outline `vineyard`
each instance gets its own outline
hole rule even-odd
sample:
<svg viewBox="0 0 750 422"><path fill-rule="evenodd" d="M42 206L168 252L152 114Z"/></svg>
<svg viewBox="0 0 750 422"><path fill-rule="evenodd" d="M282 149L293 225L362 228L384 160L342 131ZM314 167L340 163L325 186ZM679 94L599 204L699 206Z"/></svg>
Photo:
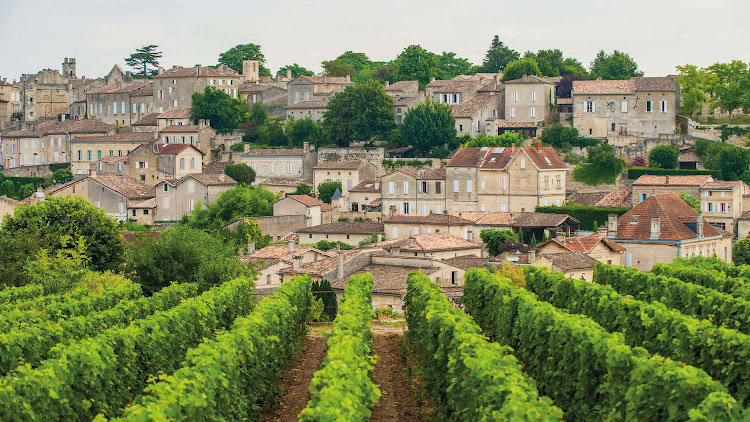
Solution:
<svg viewBox="0 0 750 422"><path fill-rule="evenodd" d="M750 268L723 263L714 259L697 258L656 265L651 273L598 263L592 283L527 265L523 275L473 268L466 271L461 309L454 306L428 277L416 271L409 275L405 299L405 319L380 324L372 307L373 277L360 273L349 278L332 324L311 325L317 302L310 277L294 277L263 298L256 296L253 279L240 277L203 291L194 283L174 284L146 297L138 284L118 275L88 272L88 288L49 289L34 285L0 290L0 421L144 421L181 420L418 421L727 421L750 420L750 327Z"/></svg>

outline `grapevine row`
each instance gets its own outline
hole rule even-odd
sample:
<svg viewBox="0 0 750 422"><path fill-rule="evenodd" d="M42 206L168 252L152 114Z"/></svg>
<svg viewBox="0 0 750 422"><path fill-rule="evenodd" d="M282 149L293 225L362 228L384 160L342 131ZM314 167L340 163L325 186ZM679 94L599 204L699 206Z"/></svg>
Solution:
<svg viewBox="0 0 750 422"><path fill-rule="evenodd" d="M149 298L142 297L134 300L124 300L120 302L113 308L91 314L37 324L32 325L19 329L15 329L0 337L0 374L6 374L20 364L35 365L49 357L50 350L57 344L66 344L72 341L89 337L97 334L103 330L112 327L122 327L134 320L148 316L157 311L169 309L177 305L184 299L195 296L197 292L197 285L193 283L171 285Z"/></svg>
<svg viewBox="0 0 750 422"><path fill-rule="evenodd" d="M607 265L599 263L595 269L594 278L595 283L610 285L619 293L625 295L632 295L635 299L650 302L657 301L684 314L691 315L701 319L708 319L718 326L722 326L740 331L746 334L750 334L750 302L712 289L691 283L684 282L678 279L644 272L631 268Z"/></svg>
<svg viewBox="0 0 750 422"><path fill-rule="evenodd" d="M651 272L657 275L676 278L688 283L692 283L721 292L746 300L750 300L750 284L745 278L733 278L718 270L683 265L679 263L668 264L658 263L652 268Z"/></svg>
<svg viewBox="0 0 750 422"><path fill-rule="evenodd" d="M369 274L358 274L351 277L347 284L331 334L327 339L328 351L320 369L315 373L309 387L311 397L306 407L299 415L299 420L303 422L328 421L352 422L369 420L371 415L370 409L377 401L380 396L380 391L367 374L372 370L375 360L371 355L372 347L372 337L369 326L373 315L371 304L371 293L373 285L373 277Z"/></svg>
<svg viewBox="0 0 750 422"><path fill-rule="evenodd" d="M409 339L415 343L427 387L438 402L443 419L455 421L504 420L544 421L559 421L564 414L546 397L540 397L533 380L524 375L510 347L488 342L478 326L464 312L453 307L442 294L440 288L421 273L409 274L406 301Z"/></svg>
<svg viewBox="0 0 750 422"><path fill-rule="evenodd" d="M584 314L603 326L608 331L621 333L626 343L630 345L643 347L650 351L699 368L726 386L730 394L746 406L750 400L750 337L737 331L715 326L709 322L684 315L657 302L651 303L636 300L631 297L620 295L609 286L591 283L581 280L566 278L560 273L548 273L546 268L526 266L526 287L542 300L558 308L564 308L570 313Z"/></svg>
<svg viewBox="0 0 750 422"><path fill-rule="evenodd" d="M493 276L486 270L468 269L465 276L464 301L466 307L485 332L500 343L514 347L514 353L524 364L524 368L566 413L566 420L586 420L619 419L645 421L683 421L688 419L722 421L740 420L744 409L726 392L726 388L701 370L658 356L652 356L643 348L632 348L624 343L621 336L609 333L589 318L566 313L545 302L538 301L533 293L512 285L510 279Z"/></svg>
<svg viewBox="0 0 750 422"><path fill-rule="evenodd" d="M284 367L292 360L302 344L312 299L309 277L298 276L283 284L270 296L262 300L258 306L249 316L237 318L230 330L190 350L181 368L172 375L162 377L161 381L146 388L147 395L142 396L135 405L128 407L120 420L142 421L147 420L258 420L261 405L273 399L277 380Z"/></svg>
<svg viewBox="0 0 750 422"><path fill-rule="evenodd" d="M144 388L149 377L161 372L170 373L179 366L188 349L213 336L217 330L229 327L236 317L248 314L255 304L253 283L250 279L240 278L215 287L197 297L188 299L171 309L134 322L127 327L109 330L97 336L78 341L59 349L53 349L50 359L41 363L38 368L23 367L0 380L0 420L74 420L89 421L99 413L114 416Z"/></svg>

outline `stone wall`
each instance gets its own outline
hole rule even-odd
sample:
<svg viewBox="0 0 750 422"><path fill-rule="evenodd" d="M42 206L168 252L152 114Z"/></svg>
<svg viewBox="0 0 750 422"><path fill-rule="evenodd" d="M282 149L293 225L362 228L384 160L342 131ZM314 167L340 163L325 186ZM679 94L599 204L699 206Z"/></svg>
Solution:
<svg viewBox="0 0 750 422"><path fill-rule="evenodd" d="M294 232L306 227L306 216L302 215L288 215L286 216L277 216L253 217L259 224L263 235L270 235L272 241L276 241L291 232ZM239 223L235 221L235 227Z"/></svg>
<svg viewBox="0 0 750 422"><path fill-rule="evenodd" d="M385 157L385 149L381 147L372 149L360 148L349 148L323 147L318 150L318 162L331 161L352 161L350 160L366 161L371 163L376 166L376 174L379 175L383 174L383 169L382 162Z"/></svg>
<svg viewBox="0 0 750 422"><path fill-rule="evenodd" d="M0 170L6 177L42 177L49 178L52 174L48 164L40 164L42 165L37 165L17 167Z"/></svg>

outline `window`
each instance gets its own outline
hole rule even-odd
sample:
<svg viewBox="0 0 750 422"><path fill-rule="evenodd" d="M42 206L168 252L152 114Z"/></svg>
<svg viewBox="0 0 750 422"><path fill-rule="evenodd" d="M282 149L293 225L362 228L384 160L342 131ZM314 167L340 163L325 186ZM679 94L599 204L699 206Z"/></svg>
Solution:
<svg viewBox="0 0 750 422"><path fill-rule="evenodd" d="M121 114L125 114L126 112L126 108L124 100L122 103L121 101Z"/></svg>
<svg viewBox="0 0 750 422"><path fill-rule="evenodd" d="M507 212L507 204L500 204L500 211L503 212Z"/></svg>
<svg viewBox="0 0 750 422"><path fill-rule="evenodd" d="M616 125L615 123L611 123L611 132L615 132L616 130Z"/></svg>
<svg viewBox="0 0 750 422"><path fill-rule="evenodd" d="M646 101L646 110L647 112L651 112L652 110L652 102L653 101L650 100Z"/></svg>
<svg viewBox="0 0 750 422"><path fill-rule="evenodd" d="M453 205L453 211L459 211L459 207L456 203L456 205Z"/></svg>
<svg viewBox="0 0 750 422"><path fill-rule="evenodd" d="M456 193L460 192L459 191L459 182L458 180L454 180L453 192Z"/></svg>
<svg viewBox="0 0 750 422"><path fill-rule="evenodd" d="M193 192L194 194L194 183L193 181L189 181L188 184L188 193L192 194ZM192 207L191 208L192 210Z"/></svg>
<svg viewBox="0 0 750 422"><path fill-rule="evenodd" d="M192 157L191 160L191 169L195 169L196 168L195 163L196 165L196 161L195 157Z"/></svg>
<svg viewBox="0 0 750 422"><path fill-rule="evenodd" d="M170 86L169 89L169 93L171 93L169 94L174 93L174 87Z"/></svg>
<svg viewBox="0 0 750 422"><path fill-rule="evenodd" d="M473 184L472 186L473 182L472 180L467 180L466 187L468 193L470 193L472 192Z"/></svg>
<svg viewBox="0 0 750 422"><path fill-rule="evenodd" d="M140 175L140 179L141 181L145 181L145 175L141 174L143 175Z"/></svg>
<svg viewBox="0 0 750 422"><path fill-rule="evenodd" d="M482 180L481 183L481 190L484 190L485 188L485 180Z"/></svg>
<svg viewBox="0 0 750 422"><path fill-rule="evenodd" d="M515 118L515 110L512 106L510 109L509 107L509 117L511 118Z"/></svg>
<svg viewBox="0 0 750 422"><path fill-rule="evenodd" d="M436 192L434 193L439 194L441 193L441 182L437 181L439 182L436 182Z"/></svg>
<svg viewBox="0 0 750 422"><path fill-rule="evenodd" d="M395 183L393 182L389 182L388 187L388 192L391 196L392 195L395 193Z"/></svg>
<svg viewBox="0 0 750 422"><path fill-rule="evenodd" d="M101 159L102 155L101 150L97 150L97 159Z"/></svg>
<svg viewBox="0 0 750 422"><path fill-rule="evenodd" d="M455 168L454 170L454 174L457 175L459 172L458 168Z"/></svg>
<svg viewBox="0 0 750 422"><path fill-rule="evenodd" d="M423 181L419 183L420 190L419 188L419 193L427 193L428 189L428 183L425 181Z"/></svg>
<svg viewBox="0 0 750 422"><path fill-rule="evenodd" d="M641 202L645 200L648 196L649 195L645 193L641 193L639 196L639 202Z"/></svg>
<svg viewBox="0 0 750 422"><path fill-rule="evenodd" d="M194 206L194 200L193 198L189 198L188 201L188 210L191 211L193 210Z"/></svg>
<svg viewBox="0 0 750 422"><path fill-rule="evenodd" d="M82 156L82 151L80 150L77 151L78 155L77 153L78 157L78 161L81 161L82 159L81 154Z"/></svg>
<svg viewBox="0 0 750 422"><path fill-rule="evenodd" d="M549 190L549 176L545 175L544 178L544 180L545 190Z"/></svg>
<svg viewBox="0 0 750 422"><path fill-rule="evenodd" d="M306 91L304 93L304 101L309 101L309 93L310 92Z"/></svg>
<svg viewBox="0 0 750 422"><path fill-rule="evenodd" d="M520 167L521 169L525 169L526 167L526 163L524 158L521 158L520 161Z"/></svg>
<svg viewBox="0 0 750 422"><path fill-rule="evenodd" d="M532 102L536 102L536 93L537 92L533 91L531 93L531 100Z"/></svg>
<svg viewBox="0 0 750 422"><path fill-rule="evenodd" d="M427 206L426 204L422 204L421 207L421 213L422 215L426 215L427 213Z"/></svg>
<svg viewBox="0 0 750 422"><path fill-rule="evenodd" d="M138 110L137 104L132 104L132 113L135 114L137 113L137 108Z"/></svg>
<svg viewBox="0 0 750 422"><path fill-rule="evenodd" d="M397 227L394 226L392 229L392 238L394 238L394 239L398 237Z"/></svg>
<svg viewBox="0 0 750 422"><path fill-rule="evenodd" d="M116 106L118 106L117 102L113 102L113 109L114 113L112 114L117 114L118 107Z"/></svg>
<svg viewBox="0 0 750 422"><path fill-rule="evenodd" d="M92 152L91 150L87 150L87 160L90 161L92 160Z"/></svg>
<svg viewBox="0 0 750 422"><path fill-rule="evenodd" d="M628 108L628 104L627 101L622 101L621 104L621 111L622 113L626 113Z"/></svg>
<svg viewBox="0 0 750 422"><path fill-rule="evenodd" d="M224 85L224 80L219 80L219 85L221 85L219 86Z"/></svg>
<svg viewBox="0 0 750 422"><path fill-rule="evenodd" d="M666 100L662 100L661 103L661 112L667 112L667 102Z"/></svg>
<svg viewBox="0 0 750 422"><path fill-rule="evenodd" d="M557 189L561 189L561 176L559 175L557 176L556 177L557 185Z"/></svg>
<svg viewBox="0 0 750 422"><path fill-rule="evenodd" d="M519 100L519 93L517 92L513 92L513 100L514 102L518 102Z"/></svg>
<svg viewBox="0 0 750 422"><path fill-rule="evenodd" d="M410 203L408 202L403 202L402 205L403 214L410 214Z"/></svg>
<svg viewBox="0 0 750 422"><path fill-rule="evenodd" d="M172 107L175 107L176 109L177 105L177 100L173 100L172 105Z"/></svg>
<svg viewBox="0 0 750 422"><path fill-rule="evenodd" d="M480 120L477 120L476 123L476 130L479 131L480 131Z"/></svg>
<svg viewBox="0 0 750 422"><path fill-rule="evenodd" d="M473 207L470 203L468 206L467 204L466 210L469 212L473 211Z"/></svg>
<svg viewBox="0 0 750 422"><path fill-rule="evenodd" d="M168 184L166 183L164 183L164 191L167 192L168 192Z"/></svg>
<svg viewBox="0 0 750 422"><path fill-rule="evenodd" d="M442 211L440 203L439 205L438 203L435 207L435 213L437 214L441 214Z"/></svg>
<svg viewBox="0 0 750 422"><path fill-rule="evenodd" d="M535 118L536 117L535 108L536 107L531 107L530 110L530 116L531 118Z"/></svg>
<svg viewBox="0 0 750 422"><path fill-rule="evenodd" d="M185 169L185 160L184 158L180 158L180 169L183 170Z"/></svg>
<svg viewBox="0 0 750 422"><path fill-rule="evenodd" d="M256 164L255 162L251 162L251 168L255 169L256 168Z"/></svg>
<svg viewBox="0 0 750 422"><path fill-rule="evenodd" d="M497 113L497 109L493 109L491 112L491 117L496 118L498 117Z"/></svg>
<svg viewBox="0 0 750 422"><path fill-rule="evenodd" d="M593 101L584 101L584 112L593 113L595 110L595 106Z"/></svg>
<svg viewBox="0 0 750 422"><path fill-rule="evenodd" d="M501 176L500 183L501 190L505 190L506 188L506 178Z"/></svg>
<svg viewBox="0 0 750 422"><path fill-rule="evenodd" d="M103 171L103 163L99 162L97 166L98 167L98 171Z"/></svg>
<svg viewBox="0 0 750 422"><path fill-rule="evenodd" d="M269 165L269 171L270 173L274 173L274 164L272 161Z"/></svg>
<svg viewBox="0 0 750 422"><path fill-rule="evenodd" d="M407 181L405 182L403 182L403 191L404 195L408 195L409 193L409 182Z"/></svg>
<svg viewBox="0 0 750 422"><path fill-rule="evenodd" d="M117 171L120 172L122 172L122 163L118 163L117 167Z"/></svg>

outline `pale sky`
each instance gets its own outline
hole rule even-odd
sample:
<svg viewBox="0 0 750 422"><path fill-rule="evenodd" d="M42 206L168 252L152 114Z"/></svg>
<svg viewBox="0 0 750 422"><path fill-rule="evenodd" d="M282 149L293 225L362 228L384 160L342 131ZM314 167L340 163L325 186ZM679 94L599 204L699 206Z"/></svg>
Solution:
<svg viewBox="0 0 750 422"><path fill-rule="evenodd" d="M506 45L518 51L560 48L565 56L577 58L587 67L601 48L610 53L614 48L629 53L648 77L675 73L675 65L689 63L701 66L737 59L750 62L750 0L653 0L485 1L411 1L275 0L255 1L127 1L110 3L101 1L0 0L0 77L17 80L22 73L34 73L44 68L60 69L63 57L76 57L78 76L102 77L116 64L128 70L123 59L140 46L156 43L163 53L161 64L165 67L216 64L219 54L238 44L259 43L273 73L283 66L295 62L316 72L321 71L320 61L332 59L347 50L366 53L373 60L391 60L410 44L418 44L432 52L452 51L476 64L480 64L493 36L497 33Z"/></svg>

